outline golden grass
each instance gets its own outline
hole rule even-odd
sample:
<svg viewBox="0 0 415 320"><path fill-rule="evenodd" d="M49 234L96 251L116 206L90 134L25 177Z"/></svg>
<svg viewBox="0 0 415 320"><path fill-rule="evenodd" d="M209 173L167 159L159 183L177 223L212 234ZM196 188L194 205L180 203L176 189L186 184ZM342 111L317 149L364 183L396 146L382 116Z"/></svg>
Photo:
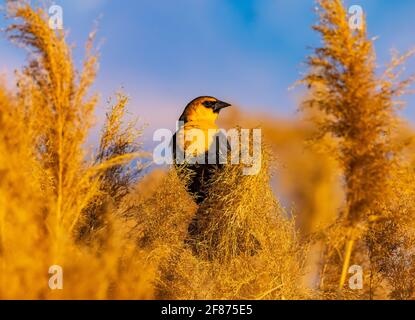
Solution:
<svg viewBox="0 0 415 320"><path fill-rule="evenodd" d="M331 261L332 272L337 275L338 289L343 290L345 284L351 258L363 265L366 259L370 273L369 278L373 279L375 273L381 272L385 268L377 263L379 256L388 256L393 253L389 250L394 246L383 246L382 250L374 250L376 244L385 240L384 230L387 226L380 222L384 220L396 195L391 188L395 180L395 171L400 169L400 150L391 135L396 131L398 120L395 112L398 106L397 98L406 93L408 86L412 84L414 76L400 81L402 63L415 53L415 49L402 56L395 56L382 77L376 76L376 62L373 41L368 39L366 26L364 21L361 29L354 30L349 27L346 10L341 0L318 0L320 22L313 27L322 36L323 46L315 49L315 53L308 58L309 72L302 81L311 89L310 98L304 102L304 108L316 109L322 113L319 123L319 136L329 135L336 139L337 145L336 155L343 173L346 201L344 209L338 223L342 225L337 231L338 236L329 250L327 259ZM368 295L371 299L374 295L372 282L370 282ZM334 290L333 284L326 280L325 284L328 290ZM338 255L339 250L345 252L338 257L332 257ZM404 214L402 208L399 214ZM383 231L377 233L378 228Z"/></svg>
<svg viewBox="0 0 415 320"><path fill-rule="evenodd" d="M10 38L29 50L29 64L18 76L18 85L15 93L7 92L5 88L1 88L0 144L1 202L0 216L1 262L1 280L0 297L4 299L15 298L87 298L100 299L114 297L125 296L125 292L133 292L137 298L151 296L151 289L135 285L148 276L147 272L142 273L132 266L139 266L146 270L134 243L128 236L128 224L121 223L115 209L105 218L105 244L100 243L98 235L88 244L76 244L79 225L89 218L87 214L92 205L100 208L105 197L118 198L121 189L131 182L126 163L135 157L135 147L130 137L131 131L128 126L124 131L111 129L114 139L104 135L103 144L97 161L87 161L83 145L93 120L92 114L96 103L96 97L87 98L88 89L94 80L97 58L92 53L92 37L88 43L83 72L77 72L72 63L70 53L63 34L56 34L49 28L42 10L35 11L25 4L14 13L19 22L10 26L7 31ZM65 291L51 291L48 285L48 268L56 264L62 266L65 276ZM122 102L113 111L114 117L109 117L108 125L118 126L122 124ZM111 186L119 189L115 192L107 186L107 178L111 173L114 178ZM114 290L114 283L120 278L126 280Z"/></svg>
<svg viewBox="0 0 415 320"><path fill-rule="evenodd" d="M243 176L241 165L233 166L226 166L225 170L216 174L210 186L208 198L196 211L192 227L197 230L190 235L185 234L186 244L178 246L161 265L161 277L158 287L159 293L163 298L186 299L289 299L307 297L306 290L301 287L301 278L304 271L303 267L305 246L300 245L293 222L288 220L286 214L279 204L271 190L269 168L270 162L269 155L264 147L260 174L253 176Z"/></svg>

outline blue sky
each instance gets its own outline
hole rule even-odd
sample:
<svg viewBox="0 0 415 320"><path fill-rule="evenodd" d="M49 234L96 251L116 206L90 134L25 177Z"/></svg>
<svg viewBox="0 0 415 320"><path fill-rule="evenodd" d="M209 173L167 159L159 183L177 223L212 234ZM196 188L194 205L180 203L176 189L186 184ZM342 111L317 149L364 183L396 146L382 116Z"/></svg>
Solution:
<svg viewBox="0 0 415 320"><path fill-rule="evenodd" d="M175 121L188 101L199 95L213 95L237 105L246 110L266 112L286 117L295 115L297 104L301 95L301 90L288 90L306 69L303 62L311 47L319 45L319 37L309 28L316 18L313 11L315 3L311 0L166 0L59 0L54 2L63 7L65 29L70 31L69 42L77 45L74 50L75 60L79 63L83 53L83 42L99 17L98 41L103 43L101 47L100 72L94 89L101 91L101 107L105 106L105 100L121 87L132 97L130 112L150 124L150 128L161 127L174 128ZM384 65L388 60L391 47L404 52L415 45L415 0L356 0L346 1L347 5L357 4L362 6L368 18L370 36L380 36L376 43L379 65ZM24 61L25 54L11 45L2 37L0 41L0 72L10 73ZM411 122L415 122L415 98L410 98L408 107L403 113ZM407 69L415 71L415 62L410 62ZM0 27L4 26L4 19L0 17Z"/></svg>

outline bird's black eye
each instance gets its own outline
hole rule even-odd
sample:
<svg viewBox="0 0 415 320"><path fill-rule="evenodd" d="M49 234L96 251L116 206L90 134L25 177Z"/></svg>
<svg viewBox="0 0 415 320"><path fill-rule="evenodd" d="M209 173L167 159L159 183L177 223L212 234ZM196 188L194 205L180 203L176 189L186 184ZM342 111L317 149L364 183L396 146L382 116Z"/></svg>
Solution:
<svg viewBox="0 0 415 320"><path fill-rule="evenodd" d="M205 107L210 108L212 108L213 107L215 102L213 101L205 101L202 103Z"/></svg>

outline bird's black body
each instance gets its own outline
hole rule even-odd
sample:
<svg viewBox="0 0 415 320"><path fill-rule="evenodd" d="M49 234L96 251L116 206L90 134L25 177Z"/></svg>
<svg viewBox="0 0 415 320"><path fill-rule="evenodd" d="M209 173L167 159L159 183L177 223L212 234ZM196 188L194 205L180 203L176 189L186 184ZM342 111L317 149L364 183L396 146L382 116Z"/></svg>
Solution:
<svg viewBox="0 0 415 320"><path fill-rule="evenodd" d="M208 150L205 154L205 164L190 164L188 163L180 164L175 161L174 162L177 171L187 177L186 179L184 178L183 180L189 179L186 185L186 188L190 195L194 198L195 202L199 205L207 198L208 192L209 184L214 174L221 170L225 164L220 164L220 150L219 141L217 141L216 154L216 162L212 164L213 163L208 163ZM172 139L173 149L173 159L176 159L177 153L176 140L177 135L175 134ZM227 142L227 150L230 151L230 146Z"/></svg>

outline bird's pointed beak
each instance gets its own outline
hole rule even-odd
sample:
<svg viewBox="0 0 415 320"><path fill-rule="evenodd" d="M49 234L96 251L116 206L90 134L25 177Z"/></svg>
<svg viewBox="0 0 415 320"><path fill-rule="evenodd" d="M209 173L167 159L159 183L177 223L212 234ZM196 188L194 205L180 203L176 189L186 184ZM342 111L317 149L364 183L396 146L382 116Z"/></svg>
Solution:
<svg viewBox="0 0 415 320"><path fill-rule="evenodd" d="M221 101L217 101L215 104L214 109L215 112L218 112L223 109L231 106L232 105L226 102Z"/></svg>

